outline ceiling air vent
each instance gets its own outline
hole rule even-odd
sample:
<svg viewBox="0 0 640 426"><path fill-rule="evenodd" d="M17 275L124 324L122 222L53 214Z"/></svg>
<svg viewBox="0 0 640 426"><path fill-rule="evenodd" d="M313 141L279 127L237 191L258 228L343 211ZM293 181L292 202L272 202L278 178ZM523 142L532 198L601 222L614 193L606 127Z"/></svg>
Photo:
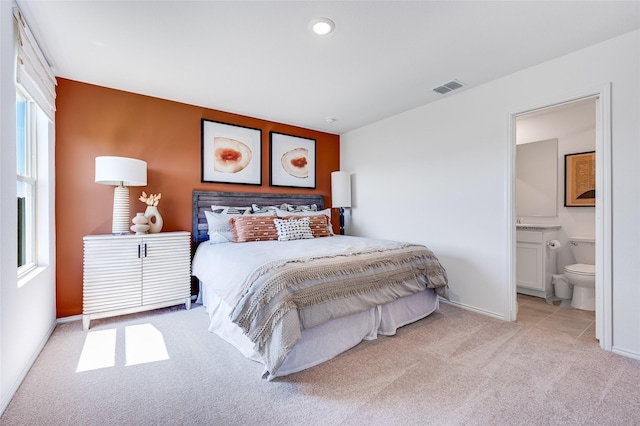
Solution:
<svg viewBox="0 0 640 426"><path fill-rule="evenodd" d="M464 84L461 82L457 80L453 80L444 84L433 89L436 92L441 94L445 94L451 91L461 88Z"/></svg>

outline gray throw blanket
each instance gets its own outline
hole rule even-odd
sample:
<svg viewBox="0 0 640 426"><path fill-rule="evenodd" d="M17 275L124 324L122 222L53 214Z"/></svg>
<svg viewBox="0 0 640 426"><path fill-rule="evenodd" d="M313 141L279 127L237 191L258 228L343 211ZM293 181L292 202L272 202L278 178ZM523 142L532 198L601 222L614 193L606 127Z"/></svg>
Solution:
<svg viewBox="0 0 640 426"><path fill-rule="evenodd" d="M441 297L447 297L448 288L446 272L434 254L423 245L405 244L398 248L382 251L378 249L348 254L286 260L268 263L255 270L243 284L243 296L232 311L231 320L242 328L264 359L267 371L274 374L300 337L302 328L308 328L336 317L362 311L432 287ZM346 298L351 300L349 304L339 303Z"/></svg>

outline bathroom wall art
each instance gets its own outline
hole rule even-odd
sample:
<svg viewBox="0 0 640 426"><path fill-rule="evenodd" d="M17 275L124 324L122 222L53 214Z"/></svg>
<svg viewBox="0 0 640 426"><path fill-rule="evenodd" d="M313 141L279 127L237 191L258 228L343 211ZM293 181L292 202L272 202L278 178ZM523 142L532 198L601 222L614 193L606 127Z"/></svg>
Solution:
<svg viewBox="0 0 640 426"><path fill-rule="evenodd" d="M565 155L565 207L591 207L595 206L595 170L596 166L595 159L595 151L571 154Z"/></svg>

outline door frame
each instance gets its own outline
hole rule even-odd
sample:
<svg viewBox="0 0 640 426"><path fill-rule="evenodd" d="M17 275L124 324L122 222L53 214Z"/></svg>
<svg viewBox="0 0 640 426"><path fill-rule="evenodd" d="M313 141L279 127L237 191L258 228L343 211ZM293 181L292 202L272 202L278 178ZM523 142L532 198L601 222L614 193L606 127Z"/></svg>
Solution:
<svg viewBox="0 0 640 426"><path fill-rule="evenodd" d="M612 287L612 157L611 134L611 82L603 86L529 107L515 109L508 114L508 168L507 191L508 197L507 208L508 228L507 233L509 252L510 284L508 290L508 298L510 302L509 319L515 322L517 314L516 269L516 237L515 184L516 120L517 116L558 106L590 98L596 98L596 205L595 209L596 227L596 334L602 349L612 351L613 322Z"/></svg>

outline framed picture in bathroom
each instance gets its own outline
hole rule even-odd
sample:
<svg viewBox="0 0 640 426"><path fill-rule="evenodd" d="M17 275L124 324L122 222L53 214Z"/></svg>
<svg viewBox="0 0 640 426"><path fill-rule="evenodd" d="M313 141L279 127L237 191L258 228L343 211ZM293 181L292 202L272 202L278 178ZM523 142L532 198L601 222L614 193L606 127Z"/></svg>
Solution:
<svg viewBox="0 0 640 426"><path fill-rule="evenodd" d="M565 207L591 207L595 206L595 170L596 166L595 159L595 151L570 154L565 154Z"/></svg>

